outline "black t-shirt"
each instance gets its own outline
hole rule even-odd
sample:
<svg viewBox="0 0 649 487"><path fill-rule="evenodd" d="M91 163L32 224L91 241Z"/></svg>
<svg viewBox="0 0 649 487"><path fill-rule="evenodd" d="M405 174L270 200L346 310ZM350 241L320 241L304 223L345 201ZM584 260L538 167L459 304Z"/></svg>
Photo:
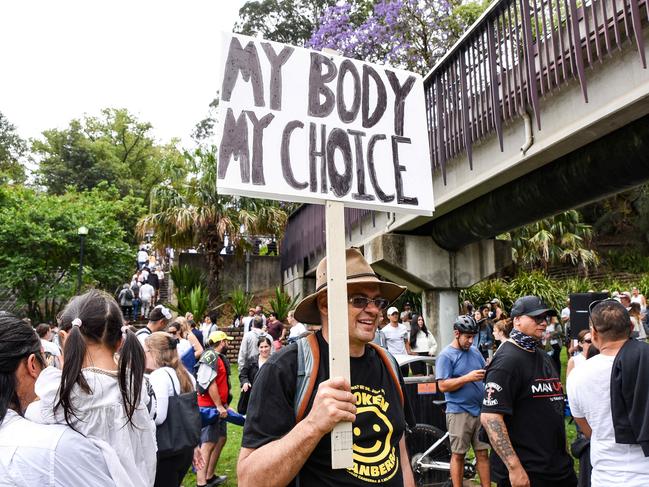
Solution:
<svg viewBox="0 0 649 487"><path fill-rule="evenodd" d="M411 410L406 402L405 414L400 398L390 374L375 350L367 345L363 357L350 359L352 392L357 396L357 417L353 424L354 442L354 468L331 470L331 456L330 433L324 436L304 465L299 475L300 486L366 486L372 484L399 487L403 485L398 444L404 432L407 416L409 424L414 423ZM297 377L297 344L293 343L270 358L258 373L249 402L243 435L242 446L248 448L258 448L285 435L296 425L294 407ZM329 378L328 346L321 333L317 333L320 350L320 361L317 384ZM310 399L307 412L311 409L318 385ZM290 485L296 485L294 480Z"/></svg>
<svg viewBox="0 0 649 487"><path fill-rule="evenodd" d="M527 473L541 479L560 480L574 475L572 460L567 451L564 417L564 398L562 385L550 357L540 349L532 353L524 350L509 342L505 342L498 350L487 370L485 380L485 393L483 401L482 412L503 414L512 445ZM497 454L491 454L492 474L494 480L508 479L508 471Z"/></svg>

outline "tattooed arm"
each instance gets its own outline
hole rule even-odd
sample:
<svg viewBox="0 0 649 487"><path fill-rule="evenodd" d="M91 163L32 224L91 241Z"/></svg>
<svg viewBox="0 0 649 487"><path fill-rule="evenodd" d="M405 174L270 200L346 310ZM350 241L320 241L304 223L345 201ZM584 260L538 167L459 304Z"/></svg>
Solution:
<svg viewBox="0 0 649 487"><path fill-rule="evenodd" d="M499 456L509 471L509 477L512 487L530 487L530 482L528 476L523 467L512 445L502 414L492 413L481 413L481 422L488 434L492 447Z"/></svg>

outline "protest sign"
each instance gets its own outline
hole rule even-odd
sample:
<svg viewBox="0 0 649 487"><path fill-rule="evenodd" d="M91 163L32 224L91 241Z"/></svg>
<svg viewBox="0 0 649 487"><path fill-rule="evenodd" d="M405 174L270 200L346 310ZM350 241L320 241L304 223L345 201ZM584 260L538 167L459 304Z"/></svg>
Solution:
<svg viewBox="0 0 649 487"><path fill-rule="evenodd" d="M287 201L325 204L328 300L329 374L350 379L346 282L344 206L425 215L433 213L432 177L422 78L417 74L342 57L330 52L318 52L234 34L222 34L222 80L217 133L218 154L217 185L220 193ZM354 468L352 424L343 422L336 425L331 433L332 468Z"/></svg>
<svg viewBox="0 0 649 487"><path fill-rule="evenodd" d="M220 193L308 203L323 203L327 200L344 202L345 206L426 215L431 215L433 210L433 187L422 78L418 74L334 55L224 32L222 40L223 61L217 134L218 154L218 188Z"/></svg>

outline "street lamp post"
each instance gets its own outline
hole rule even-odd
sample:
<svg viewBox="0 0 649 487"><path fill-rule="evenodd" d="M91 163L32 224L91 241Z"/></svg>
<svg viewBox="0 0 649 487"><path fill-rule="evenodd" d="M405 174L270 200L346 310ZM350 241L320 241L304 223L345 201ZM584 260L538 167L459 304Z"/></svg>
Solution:
<svg viewBox="0 0 649 487"><path fill-rule="evenodd" d="M78 275L77 288L77 294L79 294L81 289L82 282L83 268L84 246L85 238L88 233L88 228L84 226L78 227L78 234L80 238L80 255Z"/></svg>

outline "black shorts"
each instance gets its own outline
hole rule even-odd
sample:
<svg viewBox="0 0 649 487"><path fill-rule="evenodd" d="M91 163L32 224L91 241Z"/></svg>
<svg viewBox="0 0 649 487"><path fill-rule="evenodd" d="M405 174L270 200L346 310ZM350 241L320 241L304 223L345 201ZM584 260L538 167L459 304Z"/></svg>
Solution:
<svg viewBox="0 0 649 487"><path fill-rule="evenodd" d="M214 423L206 426L201 429L201 443L215 443L222 437L227 438L227 423L224 419L220 418Z"/></svg>

